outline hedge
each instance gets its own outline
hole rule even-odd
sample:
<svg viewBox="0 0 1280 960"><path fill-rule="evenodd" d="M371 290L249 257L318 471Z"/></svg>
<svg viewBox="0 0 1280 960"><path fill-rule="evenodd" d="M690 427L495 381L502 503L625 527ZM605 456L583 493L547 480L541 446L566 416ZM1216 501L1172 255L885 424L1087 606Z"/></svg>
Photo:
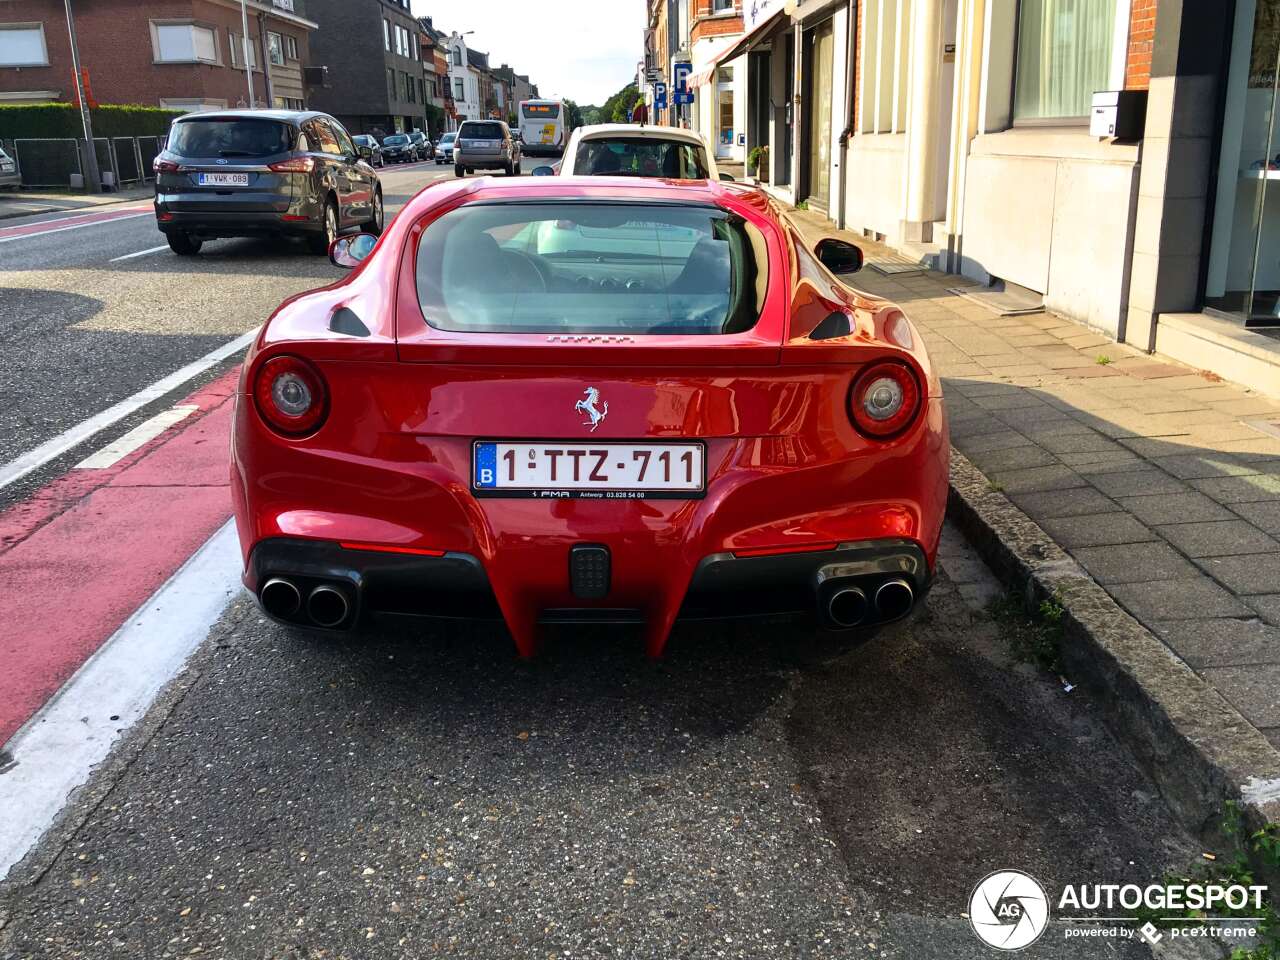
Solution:
<svg viewBox="0 0 1280 960"><path fill-rule="evenodd" d="M51 138L83 138L83 128L79 107L69 103L46 103L42 104L0 105L0 139ZM135 105L101 105L91 110L94 137L150 136L167 134L172 119L184 115L182 111Z"/></svg>

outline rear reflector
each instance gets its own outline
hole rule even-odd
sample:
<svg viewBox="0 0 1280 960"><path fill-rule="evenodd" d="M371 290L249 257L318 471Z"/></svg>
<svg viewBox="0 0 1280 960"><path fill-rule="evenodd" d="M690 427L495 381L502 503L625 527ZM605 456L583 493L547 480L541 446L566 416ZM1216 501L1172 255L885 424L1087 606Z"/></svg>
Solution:
<svg viewBox="0 0 1280 960"><path fill-rule="evenodd" d="M817 542L800 545L789 545L746 549L733 551L733 555L738 558L745 558L813 552L832 550L838 546L836 542Z"/></svg>
<svg viewBox="0 0 1280 960"><path fill-rule="evenodd" d="M444 550L438 550L366 543L340 542L339 546L344 549L397 554L442 557L446 554Z"/></svg>
<svg viewBox="0 0 1280 960"><path fill-rule="evenodd" d="M287 215L282 215L282 220L287 221L310 221L312 218L306 215Z"/></svg>
<svg viewBox="0 0 1280 960"><path fill-rule="evenodd" d="M162 212L157 215L157 219L162 222L172 221L174 217L173 213L167 212Z"/></svg>

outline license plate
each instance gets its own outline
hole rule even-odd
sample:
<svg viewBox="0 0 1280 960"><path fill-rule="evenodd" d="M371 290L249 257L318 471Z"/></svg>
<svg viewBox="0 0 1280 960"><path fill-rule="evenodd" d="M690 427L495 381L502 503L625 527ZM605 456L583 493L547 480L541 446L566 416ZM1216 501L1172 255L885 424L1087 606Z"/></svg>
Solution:
<svg viewBox="0 0 1280 960"><path fill-rule="evenodd" d="M608 499L688 499L701 497L705 489L705 449L702 443L601 443L550 441L476 441L473 450L473 491L479 495L510 497Z"/></svg>
<svg viewBox="0 0 1280 960"><path fill-rule="evenodd" d="M249 182L249 177L247 173L199 173L197 182L202 185L227 186L247 186Z"/></svg>

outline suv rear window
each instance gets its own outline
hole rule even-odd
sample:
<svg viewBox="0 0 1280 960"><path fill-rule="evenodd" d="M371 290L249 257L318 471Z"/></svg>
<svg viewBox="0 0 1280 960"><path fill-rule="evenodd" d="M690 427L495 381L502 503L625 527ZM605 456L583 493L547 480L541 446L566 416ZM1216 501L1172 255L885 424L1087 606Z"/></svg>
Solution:
<svg viewBox="0 0 1280 960"><path fill-rule="evenodd" d="M452 331L508 333L725 334L750 330L758 320L767 280L767 255L761 231L737 215L713 206L568 200L538 203L465 205L443 215L426 228L417 253L417 290L425 318L434 328Z"/></svg>
<svg viewBox="0 0 1280 960"><path fill-rule="evenodd" d="M671 179L706 179L709 175L703 151L695 145L643 137L594 138L581 141L574 156L574 172L578 175L594 175L673 178Z"/></svg>
<svg viewBox="0 0 1280 960"><path fill-rule="evenodd" d="M504 133L502 126L498 123L481 123L473 122L463 124L458 133L458 137L464 139L503 139Z"/></svg>
<svg viewBox="0 0 1280 960"><path fill-rule="evenodd" d="M179 120L173 124L168 144L168 152L187 157L262 157L287 152L293 147L294 129L287 124L265 119L237 118L215 119Z"/></svg>

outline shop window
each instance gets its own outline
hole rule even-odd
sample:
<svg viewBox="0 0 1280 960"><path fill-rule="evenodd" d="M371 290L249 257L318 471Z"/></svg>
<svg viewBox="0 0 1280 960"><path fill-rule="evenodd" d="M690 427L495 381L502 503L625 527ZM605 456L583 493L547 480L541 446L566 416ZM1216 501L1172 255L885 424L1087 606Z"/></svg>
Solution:
<svg viewBox="0 0 1280 960"><path fill-rule="evenodd" d="M1018 13L1017 44L1013 106L1013 121L1083 118L1089 115L1092 93L1109 87L1116 21L1116 0L1021 0Z"/></svg>

